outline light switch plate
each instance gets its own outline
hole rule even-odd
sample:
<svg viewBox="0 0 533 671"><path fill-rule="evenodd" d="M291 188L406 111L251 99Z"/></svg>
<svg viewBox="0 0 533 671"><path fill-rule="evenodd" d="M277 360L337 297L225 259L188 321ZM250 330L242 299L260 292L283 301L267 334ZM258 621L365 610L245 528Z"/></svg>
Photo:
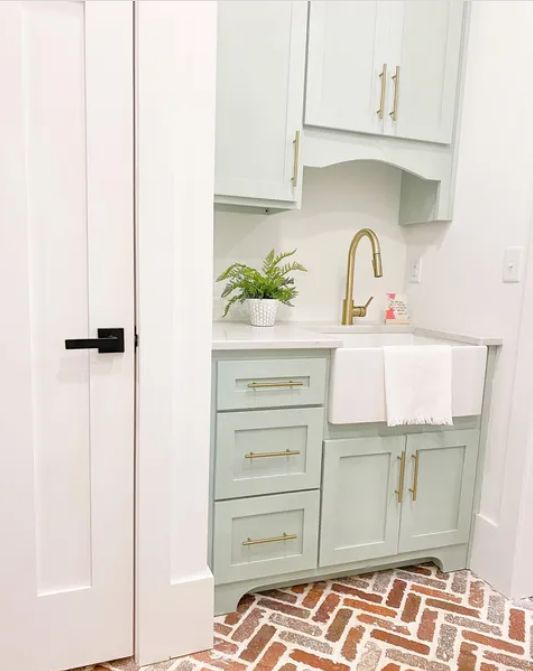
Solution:
<svg viewBox="0 0 533 671"><path fill-rule="evenodd" d="M521 282L523 259L524 251L524 247L509 247L505 249L504 256L503 277L502 275L503 282L512 283Z"/></svg>

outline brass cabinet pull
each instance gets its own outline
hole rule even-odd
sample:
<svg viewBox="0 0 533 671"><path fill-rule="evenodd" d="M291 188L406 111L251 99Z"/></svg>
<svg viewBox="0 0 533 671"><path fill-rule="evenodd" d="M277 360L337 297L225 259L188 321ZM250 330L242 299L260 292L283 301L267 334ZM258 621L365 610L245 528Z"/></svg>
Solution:
<svg viewBox="0 0 533 671"><path fill-rule="evenodd" d="M396 121L398 117L398 101L399 97L400 75L400 66L396 66L395 70L395 74L391 77L394 82L394 89L393 108L389 115L393 121Z"/></svg>
<svg viewBox="0 0 533 671"><path fill-rule="evenodd" d="M387 72L387 64L383 64L382 70L379 76L381 81L380 86L380 98L379 107L376 113L378 114L379 119L383 119L384 115L385 106L386 100Z"/></svg>
<svg viewBox="0 0 533 671"><path fill-rule="evenodd" d="M246 546L284 541L294 540L298 538L296 534L287 534L285 531L282 535L278 536L271 537L259 539L254 539L248 538L244 541L242 541L242 545Z"/></svg>
<svg viewBox="0 0 533 671"><path fill-rule="evenodd" d="M412 458L414 462L413 483L412 488L409 488L409 492L411 492L413 501L416 501L417 495L418 480L419 466L419 451L417 450L413 456L412 454Z"/></svg>
<svg viewBox="0 0 533 671"><path fill-rule="evenodd" d="M247 453L243 456L247 459L269 458L272 457L281 457L296 456L302 453L298 450L293 450L287 449L283 451L262 452L258 453L252 452Z"/></svg>
<svg viewBox="0 0 533 671"><path fill-rule="evenodd" d="M247 384L248 388L256 389L259 388L274 388L278 387L282 388L289 387L298 387L303 386L304 383L291 380L284 382L281 381L277 382L256 382L254 381Z"/></svg>
<svg viewBox="0 0 533 671"><path fill-rule="evenodd" d="M398 489L395 490L395 494L397 495L397 499L398 503L403 503L403 497L405 474L405 467L406 463L405 456L405 452L402 452L401 456L396 457L400 462Z"/></svg>
<svg viewBox="0 0 533 671"><path fill-rule="evenodd" d="M300 141L300 132L299 130L295 132L295 137L293 141L294 158L293 159L293 174L291 180L293 187L296 188L298 179L299 165Z"/></svg>

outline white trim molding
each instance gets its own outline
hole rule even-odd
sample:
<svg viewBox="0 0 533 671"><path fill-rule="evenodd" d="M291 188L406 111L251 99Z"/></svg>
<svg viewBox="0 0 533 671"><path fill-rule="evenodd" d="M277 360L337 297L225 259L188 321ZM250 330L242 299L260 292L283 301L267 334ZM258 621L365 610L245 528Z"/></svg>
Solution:
<svg viewBox="0 0 533 671"><path fill-rule="evenodd" d="M207 563L208 539L212 287L213 206L216 36L216 2L141 1L136 3L137 294L139 344L136 513L136 661L142 665L212 647L213 579Z"/></svg>

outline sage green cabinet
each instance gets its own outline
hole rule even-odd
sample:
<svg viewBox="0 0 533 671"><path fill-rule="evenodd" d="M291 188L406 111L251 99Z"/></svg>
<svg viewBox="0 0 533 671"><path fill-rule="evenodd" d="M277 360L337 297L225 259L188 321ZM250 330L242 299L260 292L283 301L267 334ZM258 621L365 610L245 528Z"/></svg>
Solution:
<svg viewBox="0 0 533 671"><path fill-rule="evenodd" d="M322 499L322 522L320 544L320 565L325 566L467 543L469 539L479 436L478 430L460 430L421 433L399 436L328 440L324 444Z"/></svg>
<svg viewBox="0 0 533 671"><path fill-rule="evenodd" d="M277 2L263 1L250 2L228 1L218 3L218 30L215 185L216 202L230 204L271 206L289 208L296 205L301 193L302 164L300 159L299 138L302 127L305 67L306 20L306 3L282 0Z"/></svg>
<svg viewBox="0 0 533 671"><path fill-rule="evenodd" d="M305 123L325 128L383 135L447 144L451 142L456 103L463 15L463 0L401 1L326 1L311 2L309 25Z"/></svg>
<svg viewBox="0 0 533 671"><path fill-rule="evenodd" d="M379 76L386 56L376 48L376 43L386 44L385 25L382 8L387 3L363 0L359 2L330 0L310 3L305 116L305 124L337 129L379 134L384 131L384 116L376 114L379 104L382 81ZM382 86L388 85L386 76Z"/></svg>
<svg viewBox="0 0 533 671"><path fill-rule="evenodd" d="M391 429L378 422L340 429L324 422L325 387L328 365L325 353L294 350L286 352L225 352L215 355L213 409L214 418L210 550L210 563L214 576L217 614L234 610L241 595L263 587L307 581L373 568L431 559L438 561L445 571L466 568L478 454L479 431L477 421L464 422L461 429L407 427Z"/></svg>
<svg viewBox="0 0 533 671"><path fill-rule="evenodd" d="M401 472L400 459L405 447L405 436L332 440L324 442L322 501L322 515L320 549L320 565L325 566L353 562L396 554L398 545L398 532L400 513L397 490Z"/></svg>
<svg viewBox="0 0 533 671"><path fill-rule="evenodd" d="M415 434L407 437L406 456L406 489L401 515L399 551L405 552L466 543L469 539L478 447L478 430Z"/></svg>
<svg viewBox="0 0 533 671"><path fill-rule="evenodd" d="M218 413L216 431L215 496L217 500L287 491L320 488L323 421L323 407L306 408L231 412Z"/></svg>
<svg viewBox="0 0 533 671"><path fill-rule="evenodd" d="M462 0L433 0L429 2L410 1L402 2L401 33L402 37L399 57L396 63L400 68L398 80L395 84L398 90L397 119L391 123L391 133L398 137L441 143L451 143L457 94L464 4Z"/></svg>
<svg viewBox="0 0 533 671"><path fill-rule="evenodd" d="M216 584L274 575L313 568L317 566L320 491L304 491L304 492L281 494L215 502L214 571Z"/></svg>
<svg viewBox="0 0 533 671"><path fill-rule="evenodd" d="M327 363L325 358L311 357L282 357L274 359L225 360L217 363L217 410L253 409L313 405L323 405L325 397L325 387Z"/></svg>

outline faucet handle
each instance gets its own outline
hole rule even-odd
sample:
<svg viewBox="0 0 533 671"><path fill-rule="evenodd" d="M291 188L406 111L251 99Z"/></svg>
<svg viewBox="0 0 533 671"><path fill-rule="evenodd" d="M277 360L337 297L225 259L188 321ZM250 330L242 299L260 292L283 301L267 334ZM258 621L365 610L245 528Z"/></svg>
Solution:
<svg viewBox="0 0 533 671"><path fill-rule="evenodd" d="M367 315L367 309L369 305L372 301L374 297L372 295L368 300L364 306L359 306L353 305L352 312L353 317L366 317Z"/></svg>

